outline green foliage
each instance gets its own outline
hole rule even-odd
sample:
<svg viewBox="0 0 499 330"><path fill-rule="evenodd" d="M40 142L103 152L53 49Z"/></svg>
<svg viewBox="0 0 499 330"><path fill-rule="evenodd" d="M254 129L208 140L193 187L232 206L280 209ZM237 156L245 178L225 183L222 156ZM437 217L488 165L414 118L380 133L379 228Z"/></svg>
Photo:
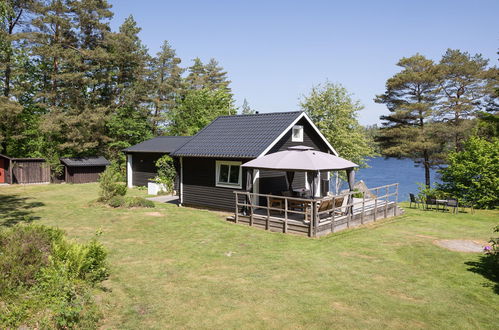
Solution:
<svg viewBox="0 0 499 330"><path fill-rule="evenodd" d="M304 97L301 101L301 107L304 112L305 110L312 120L339 154L343 158L350 160L362 166L366 166L366 158L371 157L376 155L368 136L358 122L357 118L358 114L363 108L359 101L353 100L351 94L341 85L328 82L324 84L313 87L309 95Z"/></svg>
<svg viewBox="0 0 499 330"><path fill-rule="evenodd" d="M172 112L170 119L171 123L169 130L169 135L190 136L195 134L219 116L226 115L232 115L236 114L236 109L234 108L233 101L231 94L224 90L213 90L206 88L202 89L195 89L187 91L184 98Z"/></svg>
<svg viewBox="0 0 499 330"><path fill-rule="evenodd" d="M153 208L155 207L154 202L151 201L141 197L126 197L124 206L130 208L134 207Z"/></svg>
<svg viewBox="0 0 499 330"><path fill-rule="evenodd" d="M448 157L448 166L440 170L442 182L439 188L469 203L474 203L477 208L496 208L499 204L499 138L493 138L489 141L478 137L472 137L464 143L462 151L455 151L450 153Z"/></svg>
<svg viewBox="0 0 499 330"><path fill-rule="evenodd" d="M125 197L123 196L113 196L112 199L111 197L107 203L107 204L112 207L117 208L121 207L125 205Z"/></svg>
<svg viewBox="0 0 499 330"><path fill-rule="evenodd" d="M42 226L31 225L27 226L17 225L9 229L0 231L0 302L0 328L16 328L22 325L30 327L47 328L72 328L76 327L89 328L95 327L100 315L91 295L91 287L107 278L109 274L106 259L106 253L102 245L94 239L86 244L80 244L67 241L61 230Z"/></svg>
<svg viewBox="0 0 499 330"><path fill-rule="evenodd" d="M499 225L492 229L496 236L490 239L489 243L491 243L488 250L487 248L485 252L489 255L491 260L494 265L494 270L496 281L499 282L499 229Z"/></svg>
<svg viewBox="0 0 499 330"><path fill-rule="evenodd" d="M246 99L245 98L241 107L241 114L255 114L256 112L256 110L250 107L250 106Z"/></svg>
<svg viewBox="0 0 499 330"><path fill-rule="evenodd" d="M105 171L101 173L99 180L100 192L99 190L100 201L104 202L108 202L112 198L116 196L124 196L127 191L126 185L119 181L121 177L120 173L111 167L107 167Z"/></svg>
<svg viewBox="0 0 499 330"><path fill-rule="evenodd" d="M37 276L41 268L49 265L49 257L53 251L52 243L61 239L62 233L56 229L40 226L20 226L13 230L0 232L0 248L1 252L0 265L0 288L11 288L19 286L29 286L34 284Z"/></svg>
<svg viewBox="0 0 499 330"><path fill-rule="evenodd" d="M154 181L160 184L163 184L166 188L166 193L172 193L174 189L174 185L176 176L176 171L174 161L170 156L164 155L156 161L156 166L158 173Z"/></svg>

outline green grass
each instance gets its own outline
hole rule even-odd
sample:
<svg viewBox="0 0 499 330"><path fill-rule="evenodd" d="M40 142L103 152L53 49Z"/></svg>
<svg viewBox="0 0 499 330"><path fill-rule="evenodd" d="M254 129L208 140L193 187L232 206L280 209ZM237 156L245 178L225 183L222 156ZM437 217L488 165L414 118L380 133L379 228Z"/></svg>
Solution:
<svg viewBox="0 0 499 330"><path fill-rule="evenodd" d="M97 290L98 300L105 316L101 323L104 328L338 328L495 328L499 322L499 297L497 285L478 273L471 271L469 263L479 262L480 254L448 251L433 244L434 239L467 239L488 241L499 218L499 211L483 211L454 215L433 211L406 209L405 215L361 228L341 232L319 239L313 239L269 232L224 221L224 214L158 203L154 209L116 209L88 204L97 198L98 185L94 184L68 185L0 186L0 224L7 225L30 221L62 228L75 240L89 240L99 228L104 232L100 239L110 252L111 276L104 284L105 290ZM146 191L132 190L131 195L144 196ZM152 216L150 212L159 212L162 216Z"/></svg>

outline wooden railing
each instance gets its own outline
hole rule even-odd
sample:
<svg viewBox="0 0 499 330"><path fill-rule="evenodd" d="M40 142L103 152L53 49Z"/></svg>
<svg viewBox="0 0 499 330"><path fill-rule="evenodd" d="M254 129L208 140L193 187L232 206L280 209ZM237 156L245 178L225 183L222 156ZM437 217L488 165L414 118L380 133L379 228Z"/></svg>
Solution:
<svg viewBox="0 0 499 330"><path fill-rule="evenodd" d="M360 224L364 224L366 214L369 213L373 221L377 220L378 214L381 209L383 219L387 217L390 202L398 203L398 183L368 189L370 193L364 192L349 192L334 196L328 196L321 198L303 198L235 191L235 215L234 220L237 224L241 217L249 218L249 225L253 226L255 218L265 219L265 229L270 231L271 221L282 221L282 232L287 233L290 222L296 224L296 220L291 219L289 215L298 214L303 216L302 224L307 226L308 236L317 237L319 226L323 232L325 224L329 226L327 230L331 232L335 232L335 227L338 219L346 220L346 228L350 228L353 217L360 218ZM321 210L321 204L329 202L331 206ZM272 216L271 212L279 212L283 217ZM262 198L266 201L266 205L257 204ZM280 207L272 206L279 200ZM353 198L362 193L362 198ZM397 207L392 207L395 216ZM256 215L255 210L264 211ZM341 200L341 205L336 204Z"/></svg>

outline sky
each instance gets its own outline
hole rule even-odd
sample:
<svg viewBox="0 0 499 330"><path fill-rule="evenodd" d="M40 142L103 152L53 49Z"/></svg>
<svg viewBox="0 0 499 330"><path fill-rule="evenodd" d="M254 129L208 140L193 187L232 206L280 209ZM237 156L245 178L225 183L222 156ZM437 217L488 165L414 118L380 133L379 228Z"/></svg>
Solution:
<svg viewBox="0 0 499 330"><path fill-rule="evenodd" d="M190 66L196 56L205 62L214 57L228 73L237 106L241 106L245 98L251 107L260 112L299 111L299 99L309 93L313 86L328 81L344 85L365 107L359 114L359 122L364 125L379 123L379 117L388 112L384 105L374 103L373 97L384 92L386 80L400 70L396 65L399 59L420 53L437 62L448 48L459 49L473 54L480 53L494 65L498 65L499 31L499 1L472 0L364 1L271 1L254 1L132 0L108 0L113 6L114 17L111 21L111 28L116 31L125 18L132 15L142 29L140 36L152 56L156 54L165 39L169 42L182 60L182 67Z"/></svg>

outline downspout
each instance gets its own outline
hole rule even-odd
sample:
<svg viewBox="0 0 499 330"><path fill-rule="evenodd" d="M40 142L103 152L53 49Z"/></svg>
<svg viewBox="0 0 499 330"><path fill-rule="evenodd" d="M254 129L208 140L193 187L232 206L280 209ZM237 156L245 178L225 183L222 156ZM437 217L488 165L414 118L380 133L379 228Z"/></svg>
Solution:
<svg viewBox="0 0 499 330"><path fill-rule="evenodd" d="M133 186L133 172L132 165L133 159L132 154L126 154L127 158L127 166L126 170L127 178L127 186L130 188L134 187Z"/></svg>
<svg viewBox="0 0 499 330"><path fill-rule="evenodd" d="M180 187L179 202L179 206L182 206L183 202L183 157L180 157Z"/></svg>

